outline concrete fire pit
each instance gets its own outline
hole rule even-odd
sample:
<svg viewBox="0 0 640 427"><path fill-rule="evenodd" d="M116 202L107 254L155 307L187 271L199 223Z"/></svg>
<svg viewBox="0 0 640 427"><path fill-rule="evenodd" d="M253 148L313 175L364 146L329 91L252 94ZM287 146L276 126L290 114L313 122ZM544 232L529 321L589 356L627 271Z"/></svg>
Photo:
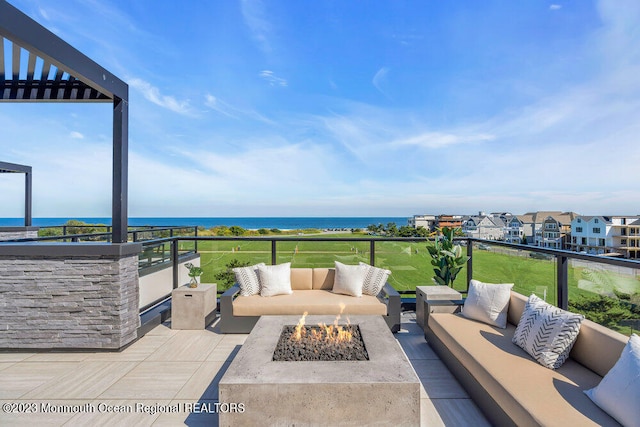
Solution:
<svg viewBox="0 0 640 427"><path fill-rule="evenodd" d="M351 323L359 326L370 360L360 361L273 361L273 353L284 325L297 325L300 316L262 316L223 376L219 383L219 403L243 403L245 411L223 412L219 414L220 426L259 425L420 425L420 382L409 362L381 316L350 316ZM307 325L322 323L330 324L335 320L335 316L307 316ZM344 319L339 323L346 324Z"/></svg>

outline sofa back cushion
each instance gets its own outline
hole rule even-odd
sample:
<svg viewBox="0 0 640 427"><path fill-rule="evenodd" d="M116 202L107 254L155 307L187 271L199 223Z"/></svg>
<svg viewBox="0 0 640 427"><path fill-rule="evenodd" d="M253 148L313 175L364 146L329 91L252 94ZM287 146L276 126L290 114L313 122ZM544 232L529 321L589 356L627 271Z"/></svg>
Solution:
<svg viewBox="0 0 640 427"><path fill-rule="evenodd" d="M333 288L335 276L335 268L313 268L313 282L312 289L317 290L324 290L331 291Z"/></svg>
<svg viewBox="0 0 640 427"><path fill-rule="evenodd" d="M613 367L619 358L628 340L628 337L594 322L585 319L582 324L580 331L570 355L571 358L603 377Z"/></svg>
<svg viewBox="0 0 640 427"><path fill-rule="evenodd" d="M292 290L311 290L313 281L313 268L291 268L291 286Z"/></svg>
<svg viewBox="0 0 640 427"><path fill-rule="evenodd" d="M511 291L511 296L509 304L507 319L510 324L517 326L524 310L528 297L518 293Z"/></svg>

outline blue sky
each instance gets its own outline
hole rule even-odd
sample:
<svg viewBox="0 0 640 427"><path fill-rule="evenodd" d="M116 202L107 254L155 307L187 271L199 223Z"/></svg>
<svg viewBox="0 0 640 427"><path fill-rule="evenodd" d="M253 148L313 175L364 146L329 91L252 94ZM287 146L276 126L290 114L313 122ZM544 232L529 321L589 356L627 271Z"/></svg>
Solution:
<svg viewBox="0 0 640 427"><path fill-rule="evenodd" d="M407 216L424 213L472 213L478 211L572 210L584 214L640 214L640 139L640 2L635 0L571 1L343 1L157 1L9 0L15 6L127 82L130 89L129 215L136 216ZM33 216L111 216L111 106L107 104L2 104L0 111L0 160L34 167ZM19 217L23 213L22 176L0 175L0 216Z"/></svg>

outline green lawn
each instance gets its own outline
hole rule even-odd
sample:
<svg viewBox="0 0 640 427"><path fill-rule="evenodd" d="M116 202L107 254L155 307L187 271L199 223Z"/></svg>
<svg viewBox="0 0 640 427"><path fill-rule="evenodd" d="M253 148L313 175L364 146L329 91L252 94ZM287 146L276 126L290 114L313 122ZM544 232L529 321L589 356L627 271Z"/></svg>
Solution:
<svg viewBox="0 0 640 427"><path fill-rule="evenodd" d="M529 252L497 248L493 250L474 249L473 268L473 277L478 280L491 283L514 283L514 290L525 295L533 293L556 305L557 290L555 260L536 259L529 257ZM335 260L349 265L370 261L370 242L346 241L336 241L318 242L302 237L276 243L277 263L291 262L293 267L333 267ZM388 282L396 289L402 291L415 291L416 286L431 285L433 272L425 242L413 243L406 242L378 241L375 245L375 265L393 271ZM630 302L637 304L640 296L640 279L637 272L627 269L617 272L607 271L595 262L569 268L569 294L570 302L584 301L591 302L602 295L615 302L615 293L634 294ZM202 278L203 282L216 282L215 274L226 269L226 265L234 259L251 264L262 262L271 264L271 241L199 241L198 248L201 258L201 265L205 272ZM467 288L465 267L459 274L454 284L454 289L463 290ZM619 311L619 307L607 308L593 302L593 311L604 310ZM607 324L626 333L629 329L620 328L615 325ZM330 236L349 238L352 234ZM185 248L192 247L193 243L185 242Z"/></svg>
<svg viewBox="0 0 640 427"><path fill-rule="evenodd" d="M474 278L490 283L515 283L514 290L527 295L533 292L541 296L545 291L552 303L556 293L556 267L554 259L546 260L530 258L527 251L506 251L496 252L475 249L473 262ZM369 242L346 241L326 242L309 241L303 238L276 242L277 263L291 262L293 267L333 267L335 261L351 264L370 261ZM433 273L425 242L416 243L380 241L375 243L375 265L393 271L389 282L398 290L415 290L415 286L430 285ZM254 264L260 262L271 263L271 241L199 241L198 248L201 258L201 265L204 269L203 281L208 282L233 259ZM569 269L569 282L570 292L578 292L578 283L584 288L587 281L598 284L591 289L606 290L615 287L629 293L640 293L640 282L636 276L606 272L594 265L593 268L578 267ZM455 289L466 289L466 267L459 274L454 285ZM186 241L185 246L193 244Z"/></svg>

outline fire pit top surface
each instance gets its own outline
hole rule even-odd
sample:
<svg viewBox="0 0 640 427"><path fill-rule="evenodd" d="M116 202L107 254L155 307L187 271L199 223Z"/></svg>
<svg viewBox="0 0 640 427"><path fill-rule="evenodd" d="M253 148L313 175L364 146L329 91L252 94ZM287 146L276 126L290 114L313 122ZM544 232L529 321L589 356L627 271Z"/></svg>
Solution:
<svg viewBox="0 0 640 427"><path fill-rule="evenodd" d="M320 383L360 383L364 379L373 383L415 383L419 384L419 380L401 348L381 316L350 316L350 324L358 324L370 360L358 361L297 361L291 362L273 361L273 355L284 325L295 325L301 316L262 316L237 354L219 384L253 384L257 382L269 384ZM306 320L307 326L322 323L331 324L336 316L324 316L310 315Z"/></svg>
<svg viewBox="0 0 640 427"><path fill-rule="evenodd" d="M338 325L341 328L339 332L327 325L304 326L286 325L283 328L273 355L273 361L348 361L369 360L368 356L360 330L357 324Z"/></svg>

